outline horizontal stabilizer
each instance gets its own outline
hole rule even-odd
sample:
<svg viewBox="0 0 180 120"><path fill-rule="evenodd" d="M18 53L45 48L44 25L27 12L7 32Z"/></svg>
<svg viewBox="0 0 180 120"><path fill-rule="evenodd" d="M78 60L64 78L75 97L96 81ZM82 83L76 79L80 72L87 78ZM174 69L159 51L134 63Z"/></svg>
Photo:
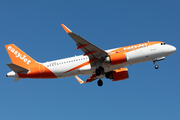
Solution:
<svg viewBox="0 0 180 120"><path fill-rule="evenodd" d="M16 81L18 81L22 78L17 78L17 77L13 80Z"/></svg>
<svg viewBox="0 0 180 120"><path fill-rule="evenodd" d="M24 68L12 63L10 63L6 65L15 72L18 73L26 73L30 70Z"/></svg>

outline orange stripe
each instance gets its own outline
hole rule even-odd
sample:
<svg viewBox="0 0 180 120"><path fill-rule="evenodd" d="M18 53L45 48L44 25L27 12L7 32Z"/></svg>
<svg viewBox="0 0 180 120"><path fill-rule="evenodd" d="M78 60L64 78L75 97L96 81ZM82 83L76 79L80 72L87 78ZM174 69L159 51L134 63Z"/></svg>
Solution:
<svg viewBox="0 0 180 120"><path fill-rule="evenodd" d="M118 51L122 52L126 51L126 53L136 50L141 48L153 45L158 44L163 42L158 41L154 41L152 42L147 42L133 45L123 47L115 49L115 50L109 52L109 53L120 52ZM142 46L143 46L144 47L142 47Z"/></svg>
<svg viewBox="0 0 180 120"><path fill-rule="evenodd" d="M98 58L94 58L96 59L93 59L84 63L77 66L63 73L64 74L77 69L87 65L91 63L89 62L92 62L98 60Z"/></svg>
<svg viewBox="0 0 180 120"><path fill-rule="evenodd" d="M57 78L57 76L51 71L46 67L44 65L40 64L34 64L32 67L31 65L30 72L26 74L18 73L19 77L22 78ZM42 67L44 68L41 68Z"/></svg>

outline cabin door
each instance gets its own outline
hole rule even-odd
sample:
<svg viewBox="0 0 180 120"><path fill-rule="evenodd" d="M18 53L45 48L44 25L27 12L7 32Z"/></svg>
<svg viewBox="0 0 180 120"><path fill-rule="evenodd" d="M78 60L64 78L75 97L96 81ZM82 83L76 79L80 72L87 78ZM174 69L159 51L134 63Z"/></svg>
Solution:
<svg viewBox="0 0 180 120"><path fill-rule="evenodd" d="M39 72L41 73L45 72L45 69L43 65L41 64L39 64Z"/></svg>

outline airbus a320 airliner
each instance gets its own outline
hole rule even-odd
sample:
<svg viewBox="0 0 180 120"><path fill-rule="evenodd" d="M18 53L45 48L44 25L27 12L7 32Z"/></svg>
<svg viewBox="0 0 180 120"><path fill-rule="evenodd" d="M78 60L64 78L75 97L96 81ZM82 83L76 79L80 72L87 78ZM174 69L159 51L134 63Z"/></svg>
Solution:
<svg viewBox="0 0 180 120"><path fill-rule="evenodd" d="M67 33L76 43L77 47L76 49L81 49L84 53L83 55L62 59L43 63L37 62L16 46L13 44L4 45L11 59L12 63L7 64L9 68L13 70L5 75L8 77L15 77L15 82L23 78L49 79L54 78L61 78L73 76L77 79L80 84L85 83L91 82L97 79L99 79L97 82L98 86L102 86L103 84L101 79L105 77L113 81L117 81L122 80L129 78L128 69L124 67L128 65L149 61L153 61L156 69L159 67L156 63L158 61L163 60L168 56L174 53L177 50L174 46L166 44L165 42L155 41L142 43L113 49L107 50L103 50L73 32L63 24L61 24L64 29ZM85 81L81 80L77 75L92 75Z"/></svg>

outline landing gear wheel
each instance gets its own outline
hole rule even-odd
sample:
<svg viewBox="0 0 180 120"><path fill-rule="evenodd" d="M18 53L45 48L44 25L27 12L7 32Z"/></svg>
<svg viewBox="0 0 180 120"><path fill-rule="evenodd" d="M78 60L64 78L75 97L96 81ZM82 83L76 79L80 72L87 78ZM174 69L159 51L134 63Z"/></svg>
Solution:
<svg viewBox="0 0 180 120"><path fill-rule="evenodd" d="M103 84L103 82L100 78L97 82L98 86L102 86Z"/></svg>
<svg viewBox="0 0 180 120"><path fill-rule="evenodd" d="M157 65L155 65L155 69L158 69L160 67Z"/></svg>
<svg viewBox="0 0 180 120"><path fill-rule="evenodd" d="M159 67L156 63L156 61L153 61L155 66L155 69L158 69Z"/></svg>

